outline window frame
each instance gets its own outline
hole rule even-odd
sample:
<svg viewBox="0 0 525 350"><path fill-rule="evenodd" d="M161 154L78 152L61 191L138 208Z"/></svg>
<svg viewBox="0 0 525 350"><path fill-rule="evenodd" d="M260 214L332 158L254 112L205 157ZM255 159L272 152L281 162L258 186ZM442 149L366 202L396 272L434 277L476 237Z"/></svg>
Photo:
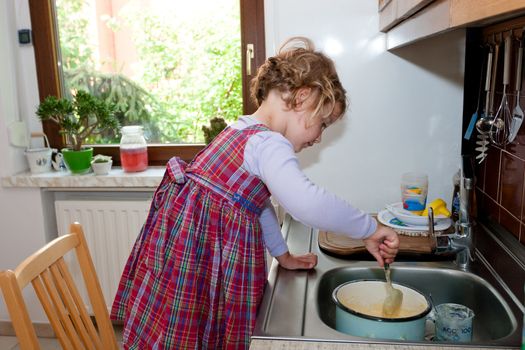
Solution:
<svg viewBox="0 0 525 350"><path fill-rule="evenodd" d="M51 95L61 97L61 81L58 64L58 41L55 11L52 0L29 0L29 5L31 20L40 101ZM245 67L247 62L246 52L247 44L250 43L254 45L254 57L252 61L252 74L265 61L264 12L264 0L240 0L241 44L242 70L243 114L252 114L256 109L255 103L249 99L249 82L252 76L247 76ZM159 144L148 144L148 157L150 166L163 165L173 156L177 156L186 161L190 161L198 152L204 148L205 144L175 144L171 145ZM59 126L49 120L42 123L44 131L48 137L51 147L61 149L65 146L64 139L59 133ZM115 165L120 166L119 145L93 145L94 154L103 154L112 156Z"/></svg>

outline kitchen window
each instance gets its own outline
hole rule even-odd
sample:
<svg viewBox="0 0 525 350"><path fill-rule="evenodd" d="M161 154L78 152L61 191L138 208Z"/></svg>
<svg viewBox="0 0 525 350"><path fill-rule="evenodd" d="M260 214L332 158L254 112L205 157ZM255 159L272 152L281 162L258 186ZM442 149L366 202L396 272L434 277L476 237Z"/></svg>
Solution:
<svg viewBox="0 0 525 350"><path fill-rule="evenodd" d="M249 81L256 67L264 61L264 33L263 0L246 0L212 1L203 9L201 1L188 2L164 0L90 0L29 0L30 5L40 96L41 100L50 95L63 96L81 88L117 103L122 125L139 124L144 126L147 134L150 165L164 165L169 158L176 155L188 161L204 146L201 128L212 117L219 116L231 122L239 115L253 112L256 108L249 99ZM96 154L101 153L113 156L114 161L119 162L118 135L105 134L102 138L91 140ZM62 148L64 144L56 124L44 123L43 127L53 147ZM192 30L187 21L191 16L201 31ZM213 7L214 16L205 18L207 10ZM251 75L247 75L248 63L251 67ZM216 15L226 7L226 14ZM181 96L184 89L188 94Z"/></svg>

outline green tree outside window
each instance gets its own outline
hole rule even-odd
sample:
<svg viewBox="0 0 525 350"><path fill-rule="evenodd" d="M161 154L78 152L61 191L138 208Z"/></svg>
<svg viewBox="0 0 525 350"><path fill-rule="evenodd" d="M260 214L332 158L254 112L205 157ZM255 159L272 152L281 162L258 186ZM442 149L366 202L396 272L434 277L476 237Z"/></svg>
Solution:
<svg viewBox="0 0 525 350"><path fill-rule="evenodd" d="M62 68L66 95L81 88L114 104L117 109L117 117L122 125L141 124L150 143L204 143L202 126L207 125L212 118L220 117L229 122L235 121L242 112L242 93L239 4L238 0L220 1L208 0L200 4L199 16L190 16L182 1L165 0L166 10L145 9L140 6L141 1L131 0L114 16L103 18L105 25L115 33L125 30L130 32L140 61L134 63L140 72L133 77L126 77L116 62L108 62L116 68L111 72L103 72L97 67L107 62L97 62L96 57L97 46L88 40L92 27L89 6L95 0L56 0ZM117 143L120 135L107 133L88 140L93 143Z"/></svg>

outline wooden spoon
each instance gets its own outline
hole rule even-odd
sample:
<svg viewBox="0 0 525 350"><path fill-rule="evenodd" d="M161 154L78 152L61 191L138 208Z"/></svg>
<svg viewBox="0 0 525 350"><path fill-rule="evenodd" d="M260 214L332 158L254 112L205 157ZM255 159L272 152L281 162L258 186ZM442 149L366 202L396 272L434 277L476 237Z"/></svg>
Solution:
<svg viewBox="0 0 525 350"><path fill-rule="evenodd" d="M383 306L383 314L388 317L391 317L398 313L402 304L403 296L402 292L398 289L394 288L391 281L389 264L384 263L384 267L386 280L387 281L386 286L387 295L384 301Z"/></svg>

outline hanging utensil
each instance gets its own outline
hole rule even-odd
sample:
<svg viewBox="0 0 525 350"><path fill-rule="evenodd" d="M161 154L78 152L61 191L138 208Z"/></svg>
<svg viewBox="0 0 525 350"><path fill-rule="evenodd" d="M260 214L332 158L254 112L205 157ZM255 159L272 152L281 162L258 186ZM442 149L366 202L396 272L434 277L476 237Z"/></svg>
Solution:
<svg viewBox="0 0 525 350"><path fill-rule="evenodd" d="M400 309L402 302L403 298L403 294L400 290L393 287L390 276L390 269L389 264L385 263L384 266L386 281L387 281L385 286L386 288L387 295L384 301L383 306L383 314L388 317L395 315Z"/></svg>
<svg viewBox="0 0 525 350"><path fill-rule="evenodd" d="M483 74L485 70L485 64L489 63L484 61L482 63L480 77L478 93L477 104L476 109L472 116L471 117L469 124L464 135L464 139L469 140L470 140L474 127L475 126L477 121L480 116L479 112L481 100L481 93L483 89L483 84L482 86L483 78ZM490 50L489 48L489 53L490 61L492 60L491 53L490 55ZM487 81L485 84L485 91L487 91Z"/></svg>
<svg viewBox="0 0 525 350"><path fill-rule="evenodd" d="M480 119L476 123L476 127L477 131L481 134L487 134L490 130L490 126L488 117L489 115L490 91L492 70L493 52L494 48L489 43L488 47L488 51L485 84L485 95L486 93L485 102L485 108Z"/></svg>
<svg viewBox="0 0 525 350"><path fill-rule="evenodd" d="M494 101L496 82L497 76L497 72L499 56L499 51L500 45L502 41L501 34L500 36L499 41L494 43L493 65L492 68L491 73L490 98L489 113L488 117L490 122L492 123L495 117L494 114Z"/></svg>
<svg viewBox="0 0 525 350"><path fill-rule="evenodd" d="M476 127L478 131L481 135L488 135L490 132L493 118L494 120L493 109L493 104L495 84L497 69L497 65L499 50L499 44L494 39L494 44L492 45L489 44L489 50L487 60L487 70L485 86L486 97L485 104L485 110L483 115L481 119L476 123Z"/></svg>
<svg viewBox="0 0 525 350"><path fill-rule="evenodd" d="M490 133L491 141L495 144L502 147L508 143L508 139L510 132L510 126L512 119L512 114L508 103L507 92L507 87L509 83L510 55L512 43L512 33L505 38L504 49L504 62L503 85L503 93L501 102L492 124Z"/></svg>
<svg viewBox="0 0 525 350"><path fill-rule="evenodd" d="M490 142L489 136L491 125L493 118L493 93L495 84L497 67L497 60L499 52L499 43L496 43L494 35L492 39L492 44L488 44L487 70L486 74L485 89L486 95L484 112L482 116L475 125L478 132L475 151L478 152L476 157L479 165L485 160Z"/></svg>
<svg viewBox="0 0 525 350"><path fill-rule="evenodd" d="M511 124L510 129L510 134L508 140L509 143L513 142L516 136L523 120L524 113L520 106L520 95L522 75L522 67L523 45L523 36L525 36L525 27L520 41L520 45L518 51L518 57L516 65L516 83L515 87L516 95L516 103L515 107L513 111L513 115Z"/></svg>
<svg viewBox="0 0 525 350"><path fill-rule="evenodd" d="M485 159L487 155L488 147L490 143L489 136L488 134L478 134L477 136L478 140L476 142L477 148L476 146L475 151L479 153L476 155L476 159L478 162L478 164L481 164Z"/></svg>

